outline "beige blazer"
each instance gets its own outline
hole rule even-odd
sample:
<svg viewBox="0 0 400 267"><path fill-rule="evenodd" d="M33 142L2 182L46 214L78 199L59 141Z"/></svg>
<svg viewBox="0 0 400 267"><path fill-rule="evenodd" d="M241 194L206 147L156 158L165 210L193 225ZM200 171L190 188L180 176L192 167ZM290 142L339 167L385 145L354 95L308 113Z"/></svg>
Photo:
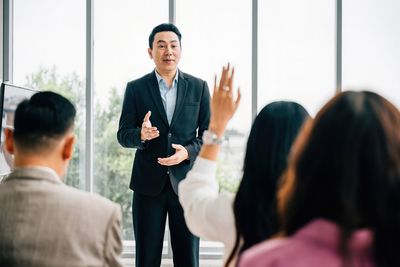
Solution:
<svg viewBox="0 0 400 267"><path fill-rule="evenodd" d="M9 267L16 266L32 267L63 266L73 267L88 266L122 266L118 259L122 250L121 231L121 209L118 205L100 196L92 194L67 186L61 182L57 175L49 170L36 168L23 168L12 172L0 185L0 265Z"/></svg>

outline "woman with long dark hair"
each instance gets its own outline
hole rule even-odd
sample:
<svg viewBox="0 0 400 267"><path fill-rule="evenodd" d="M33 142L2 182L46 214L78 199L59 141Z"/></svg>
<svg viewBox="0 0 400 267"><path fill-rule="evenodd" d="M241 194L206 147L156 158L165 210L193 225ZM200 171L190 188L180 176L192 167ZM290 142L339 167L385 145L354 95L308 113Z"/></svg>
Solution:
<svg viewBox="0 0 400 267"><path fill-rule="evenodd" d="M278 224L276 206L276 192L277 180L286 166L286 162L289 150L303 123L309 116L305 109L297 103L284 101L279 101L267 105L258 114L252 126L247 145L244 163L243 176L235 198L230 195L218 193L219 189L216 179L216 161L220 146L220 142L208 143L206 139L193 168L179 186L179 195L189 229L195 234L206 239L223 242L225 246L224 257L225 266L235 266L237 255L249 247L270 237L278 231ZM221 137L229 120L236 110L238 101L233 99L232 90L233 75L228 68L223 70L220 85L214 87L214 94L211 103L211 116L209 130L215 133L217 137Z"/></svg>
<svg viewBox="0 0 400 267"><path fill-rule="evenodd" d="M348 266L400 266L398 251L400 244L400 114L398 109L384 98L374 93L366 91L359 92L347 91L336 96L323 107L313 122L307 125L294 145L284 183L279 192L279 210L282 215L283 234L288 238L267 241L251 248L242 255L239 267L281 266L327 266L331 267Z"/></svg>

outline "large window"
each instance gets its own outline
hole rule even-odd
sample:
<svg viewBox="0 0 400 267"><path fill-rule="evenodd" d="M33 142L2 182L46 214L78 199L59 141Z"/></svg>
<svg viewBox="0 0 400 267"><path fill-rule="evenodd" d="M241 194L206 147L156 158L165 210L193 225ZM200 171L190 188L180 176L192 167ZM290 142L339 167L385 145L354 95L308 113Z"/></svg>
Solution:
<svg viewBox="0 0 400 267"><path fill-rule="evenodd" d="M85 146L84 140L85 134L85 84L84 80L85 74L85 2L78 0L38 0L34 1L14 0L14 77L13 82L17 85L22 85L47 90L57 91L71 100L77 109L77 118L75 126L75 132L77 139L74 155L65 180L68 184L85 190L85 164L84 160Z"/></svg>
<svg viewBox="0 0 400 267"><path fill-rule="evenodd" d="M317 112L321 105L335 93L335 1L311 1L268 0L259 2L259 34L258 59L259 65L258 78L258 111L267 103L276 100L290 100L299 102L313 115Z"/></svg>
<svg viewBox="0 0 400 267"><path fill-rule="evenodd" d="M343 8L343 88L355 90L373 90L381 94L386 97L400 108L400 95L399 91L400 79L400 29L398 26L400 22L399 12L400 8L400 2L395 0L387 0L383 1L373 0L354 0L350 1L344 1Z"/></svg>
<svg viewBox="0 0 400 267"><path fill-rule="evenodd" d="M217 176L221 189L226 191L235 192L237 188L241 174L245 144L251 123L251 20L251 1L232 0L216 1L209 0L201 1L195 1L179 0L177 4L176 24L180 28L182 35L182 57L180 66L183 71L199 77L207 81L211 95L213 91L215 73L219 76L223 65L229 62L235 66L236 73L235 78L235 87L240 86L243 96L240 106L235 116L228 126L226 133L229 139L222 147L222 152L219 158ZM220 245L216 243L207 243L201 240L200 252L208 250L221 251Z"/></svg>
<svg viewBox="0 0 400 267"><path fill-rule="evenodd" d="M212 95L215 73L219 76L223 65L229 62L235 66L235 87L240 86L243 97L239 109L227 128L226 134L230 140L223 145L221 156L219 158L218 177L222 190L235 192L238 184L242 168L245 144L251 124L251 11L251 1L232 0L216 1L209 0L201 1L195 1L179 0L177 4L177 25L182 31L182 50L181 69L207 81Z"/></svg>
<svg viewBox="0 0 400 267"><path fill-rule="evenodd" d="M135 149L122 148L118 143L116 136L122 105L123 95L128 81L138 78L154 70L154 65L147 52L148 44L148 37L153 27L161 23L168 22L168 2L155 0L141 1L122 0L117 3L111 1L103 0L96 0L94 10L94 116L94 191L120 204L123 212L123 235L125 248L124 257L132 258L134 251L134 239L131 208L132 202L132 192L129 188L129 184L134 157ZM164 254L168 251L167 235L165 235L165 243ZM133 263L132 259L126 263Z"/></svg>
<svg viewBox="0 0 400 267"><path fill-rule="evenodd" d="M361 0L343 1L342 40L343 55L337 58L336 35L336 0L316 1L263 0L258 2L258 45L257 51L252 51L252 1L234 0L204 1L186 0L121 0L116 2L104 0L93 0L94 22L94 43L93 88L87 88L85 82L86 68L90 63L86 54L87 1L77 0L9 0L14 5L12 17L13 53L11 57L13 65L13 84L60 92L74 103L78 112L76 127L77 142L74 154L65 183L75 187L96 192L120 204L123 211L124 256L129 264L133 263L134 245L131 210L132 192L128 187L135 150L123 148L117 143L116 134L126 83L153 70L154 64L147 54L148 36L154 26L174 18L182 34L182 58L179 66L181 70L206 80L212 93L215 74L219 75L223 65L229 62L236 67L235 87L240 86L243 98L239 109L229 125L226 133L230 140L223 145L219 160L217 177L223 190L235 193L241 176L246 141L252 122L251 108L259 110L266 104L276 100L290 100L300 102L313 116L336 91L335 82L336 69L342 69L342 84L345 89L369 89L378 92L400 107L400 96L398 92L400 64L400 37L399 18L400 2L396 0ZM86 168L90 168L92 162L86 162L86 116L93 111L93 161L93 189L86 181ZM222 248L219 244L202 240L200 252L202 258L216 258L220 266ZM167 233L165 237L163 265L171 261L171 252ZM85 96L93 89L94 110L86 110ZM257 66L258 81L252 81L252 66ZM252 107L252 92L257 94L257 107ZM252 62L252 52L257 56L257 62ZM257 83L257 90L251 87Z"/></svg>

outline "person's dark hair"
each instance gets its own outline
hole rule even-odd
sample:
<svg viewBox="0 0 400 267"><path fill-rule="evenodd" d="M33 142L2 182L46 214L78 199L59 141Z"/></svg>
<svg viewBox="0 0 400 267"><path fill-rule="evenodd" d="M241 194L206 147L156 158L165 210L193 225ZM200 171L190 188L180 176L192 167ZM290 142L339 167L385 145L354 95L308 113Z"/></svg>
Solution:
<svg viewBox="0 0 400 267"><path fill-rule="evenodd" d="M300 105L294 102L281 101L270 103L263 108L256 117L251 129L247 144L243 170L243 176L234 203L234 213L236 225L236 239L234 247L229 256L226 265L227 267L237 253L240 253L246 249L276 233L278 229L278 219L276 205L276 189L278 180L286 165L288 154L292 144L304 122L309 116L306 110Z"/></svg>
<svg viewBox="0 0 400 267"><path fill-rule="evenodd" d="M180 47L181 45L181 40L182 36L178 28L173 24L168 23L164 23L159 25L154 28L149 36L149 48L153 49L153 45L154 39L156 34L160 32L167 32L165 31L173 32L178 36L179 42Z"/></svg>
<svg viewBox="0 0 400 267"><path fill-rule="evenodd" d="M49 140L59 139L63 136L73 127L76 111L72 103L64 97L56 93L48 91L35 93L29 100L22 101L16 108L14 122L14 139L17 146L26 150L35 150L44 148L48 144Z"/></svg>
<svg viewBox="0 0 400 267"><path fill-rule="evenodd" d="M328 102L317 115L315 120L301 135L295 145L289 162L287 181L291 181L291 190L286 189L287 195L284 201L282 216L284 230L287 235L291 235L314 219L322 218L335 222L341 229L339 250L342 254L345 263L352 259L347 250L349 237L354 229L368 228L374 232L373 251L374 262L379 266L400 266L400 257L398 257L398 248L400 244L400 114L398 109L384 98L374 93L366 91L358 92L348 91L338 95ZM281 202L281 191L279 194Z"/></svg>

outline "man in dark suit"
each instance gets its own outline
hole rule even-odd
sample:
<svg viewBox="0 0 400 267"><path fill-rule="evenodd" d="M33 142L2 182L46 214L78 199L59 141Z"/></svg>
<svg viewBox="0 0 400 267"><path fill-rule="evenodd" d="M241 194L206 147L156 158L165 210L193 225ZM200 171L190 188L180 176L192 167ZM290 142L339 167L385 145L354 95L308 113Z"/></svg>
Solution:
<svg viewBox="0 0 400 267"><path fill-rule="evenodd" d="M205 81L182 72L177 67L181 54L181 35L177 27L171 24L161 24L154 28L149 37L148 54L155 64L155 71L128 83L125 93L117 136L120 144L124 147L137 148L133 166L130 187L134 192L132 213L136 243L136 267L160 267L166 218L168 216L174 266L179 267L199 266L199 239L191 234L185 223L183 212L178 199L177 185L184 178L191 167L202 145L201 137L208 126L210 114L210 96L208 87Z"/></svg>

